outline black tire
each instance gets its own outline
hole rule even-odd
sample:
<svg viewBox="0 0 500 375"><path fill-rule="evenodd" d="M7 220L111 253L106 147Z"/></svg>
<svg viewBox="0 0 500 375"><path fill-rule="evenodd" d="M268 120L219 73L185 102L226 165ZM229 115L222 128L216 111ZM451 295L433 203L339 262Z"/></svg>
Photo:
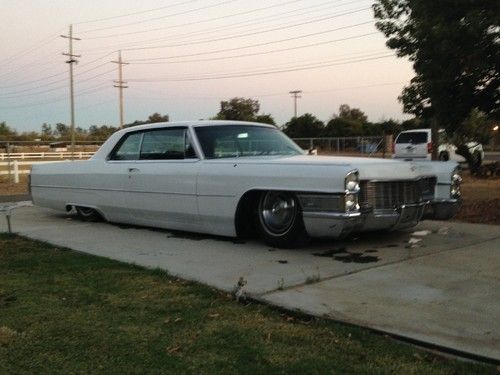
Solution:
<svg viewBox="0 0 500 375"><path fill-rule="evenodd" d="M92 222L101 221L102 217L96 210L92 208L79 206L75 206L76 211L79 217L83 220L88 222Z"/></svg>
<svg viewBox="0 0 500 375"><path fill-rule="evenodd" d="M477 151L473 153L473 157L476 168L479 168L481 166L482 162L481 154Z"/></svg>
<svg viewBox="0 0 500 375"><path fill-rule="evenodd" d="M446 152L441 152L439 155L439 160L442 161L449 161L449 154Z"/></svg>
<svg viewBox="0 0 500 375"><path fill-rule="evenodd" d="M264 192L260 195L256 215L256 226L261 238L268 244L274 247L291 248L298 247L304 245L307 240L307 234L304 225L299 203L296 196L288 192L272 191Z"/></svg>

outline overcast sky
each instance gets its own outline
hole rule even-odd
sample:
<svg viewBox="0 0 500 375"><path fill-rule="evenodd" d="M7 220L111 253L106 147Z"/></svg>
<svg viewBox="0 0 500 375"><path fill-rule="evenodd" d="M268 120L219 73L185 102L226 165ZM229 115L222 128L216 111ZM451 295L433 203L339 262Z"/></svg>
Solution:
<svg viewBox="0 0 500 375"><path fill-rule="evenodd" d="M137 0L0 0L3 15L0 31L0 120L19 131L39 130L42 123L69 122L69 82L68 65L61 53L67 51L69 41L58 36L68 33L68 24L73 23L74 36L82 39L74 42L74 53L82 55L75 69L76 125L85 128L94 124L118 125L118 91L113 86L113 80L118 78L117 65L110 62L117 59L117 50L121 49L124 61L130 62L123 69L129 88L125 89L125 122L144 119L154 111L170 115L171 120L207 119L218 112L220 101L236 96L258 98L263 113L270 113L280 125L289 120L293 113L293 101L288 93L292 90L303 90L298 103L298 115L309 112L326 122L342 103L365 110L371 121L405 118L397 97L414 74L410 63L404 59L399 59L386 47L383 35L375 29L371 1L363 0Z"/></svg>

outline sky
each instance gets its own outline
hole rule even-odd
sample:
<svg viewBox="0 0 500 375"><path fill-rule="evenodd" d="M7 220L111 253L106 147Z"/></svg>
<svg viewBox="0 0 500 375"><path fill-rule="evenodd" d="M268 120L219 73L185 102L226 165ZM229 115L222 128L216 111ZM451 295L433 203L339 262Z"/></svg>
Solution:
<svg viewBox="0 0 500 375"><path fill-rule="evenodd" d="M83 128L104 124L116 126L119 122L118 89L113 86L118 77L117 57L120 49L123 57L123 78L129 87L124 90L124 123L145 119L154 112L169 114L171 121L207 119L217 114L221 101L235 97L256 98L261 106L261 113L270 113L280 125L293 117L293 101L289 92L296 89L304 91L298 101L298 114L311 113L323 121L328 121L343 103L363 110L371 121L407 118L397 98L414 73L410 62L397 56L385 46L385 37L375 28L371 1L363 0L146 0L139 1L127 0L0 0L3 18L0 27L0 119L19 132L39 129L43 123L70 123L69 84L69 67L62 53L68 51L68 40L59 36L68 34L69 25L73 24L73 36L80 39L73 42L73 53L81 56L74 66L75 82L75 125Z"/></svg>

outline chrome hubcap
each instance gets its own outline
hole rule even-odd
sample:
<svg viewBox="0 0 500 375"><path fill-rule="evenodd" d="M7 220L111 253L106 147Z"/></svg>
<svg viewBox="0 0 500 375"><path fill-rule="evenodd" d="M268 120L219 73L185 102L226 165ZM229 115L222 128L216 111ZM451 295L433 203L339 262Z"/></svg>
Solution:
<svg viewBox="0 0 500 375"><path fill-rule="evenodd" d="M273 234L283 234L290 228L294 221L296 214L296 209L297 209L294 198L290 194L277 192L268 192L261 201L260 210L260 219L266 230Z"/></svg>

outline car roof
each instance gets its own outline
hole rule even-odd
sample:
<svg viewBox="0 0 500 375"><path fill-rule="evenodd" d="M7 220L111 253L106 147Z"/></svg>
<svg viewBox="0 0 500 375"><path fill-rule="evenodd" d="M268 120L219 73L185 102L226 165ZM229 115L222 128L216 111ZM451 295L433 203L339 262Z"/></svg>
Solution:
<svg viewBox="0 0 500 375"><path fill-rule="evenodd" d="M183 121L167 122L151 123L134 126L130 126L125 128L119 132L124 133L131 131L135 131L146 130L169 127L176 127L180 126L197 127L216 126L239 125L251 126L270 127L276 127L270 124L251 122L242 121L222 120L200 120L198 121Z"/></svg>

